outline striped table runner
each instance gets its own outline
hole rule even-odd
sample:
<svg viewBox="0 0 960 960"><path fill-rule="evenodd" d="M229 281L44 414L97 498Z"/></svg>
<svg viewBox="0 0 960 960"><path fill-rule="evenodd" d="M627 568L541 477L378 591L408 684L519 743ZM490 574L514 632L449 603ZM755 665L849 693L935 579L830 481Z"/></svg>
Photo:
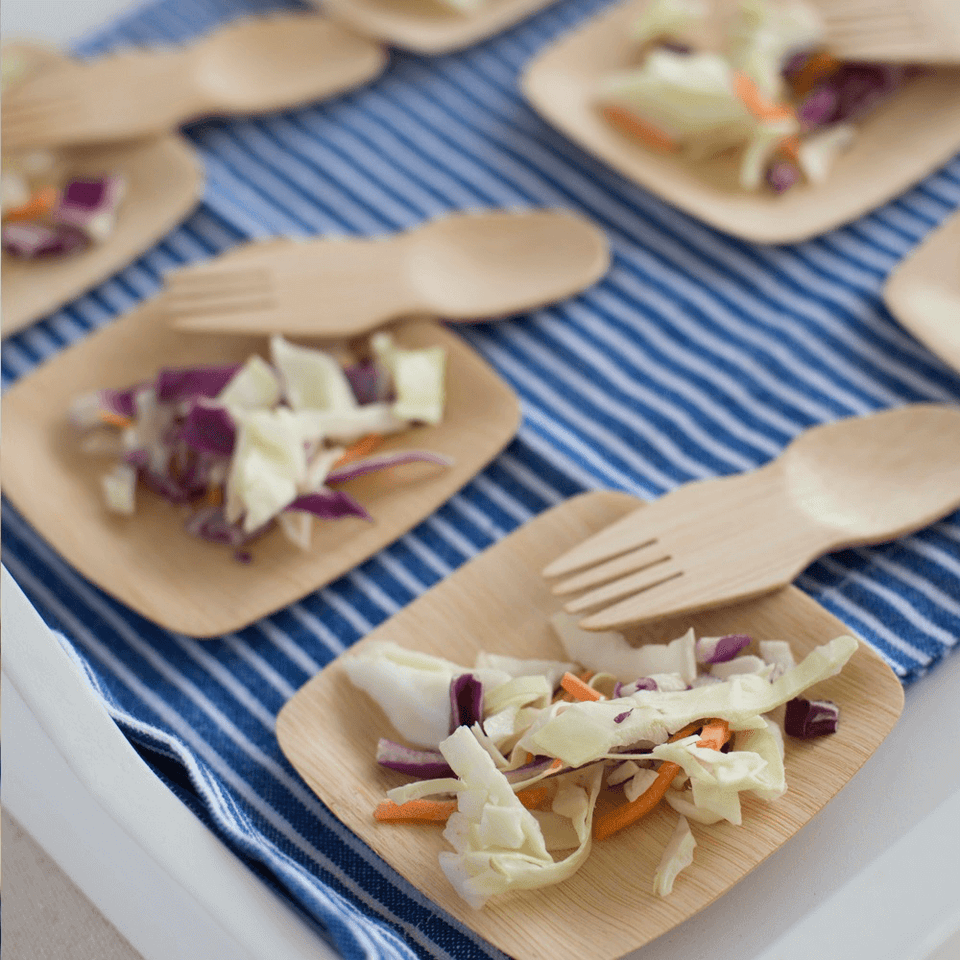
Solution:
<svg viewBox="0 0 960 960"><path fill-rule="evenodd" d="M607 169L546 125L517 94L517 75L538 51L606 6L610 0L564 0L488 42L437 59L394 53L385 75L366 87L315 107L256 120L203 122L187 131L205 163L208 182L202 205L189 221L110 281L3 344L2 381L6 388L54 354L155 292L165 270L215 254L247 238L281 234L378 234L406 228L452 209L557 205L582 211L605 229L614 250L614 266L604 281L577 299L512 321L468 328L461 333L519 393L525 417L517 438L493 464L417 528L330 586L236 634L202 644L156 628L82 580L4 502L3 561L88 676L120 726L170 788L268 883L301 908L346 957L487 957L500 955L427 902L336 821L286 763L273 736L274 717L287 699L324 664L470 558L534 515L582 490L617 488L651 499L687 481L754 468L778 454L794 435L812 424L910 402L960 402L960 378L903 331L880 303L880 288L893 267L960 204L960 156L904 195L853 224L803 244L773 248L755 246L717 233ZM920 533L882 547L837 553L807 569L798 584L879 650L906 684L947 656L960 635L960 513ZM78 48L88 55L131 44L182 41L237 16L300 6L283 0L160 0L137 10Z"/></svg>

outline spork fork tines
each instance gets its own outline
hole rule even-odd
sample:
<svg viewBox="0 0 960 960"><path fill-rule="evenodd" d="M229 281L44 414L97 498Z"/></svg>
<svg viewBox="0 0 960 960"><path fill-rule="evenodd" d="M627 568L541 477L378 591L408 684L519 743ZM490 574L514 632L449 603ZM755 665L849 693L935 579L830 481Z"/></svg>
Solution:
<svg viewBox="0 0 960 960"><path fill-rule="evenodd" d="M559 595L588 591L566 605L570 612L592 611L580 624L587 629L604 630L746 600L789 584L812 560L835 549L884 542L925 526L960 506L960 411L949 405L915 404L813 427L798 435L777 459L752 472L686 484L630 514L562 555L543 571L547 577L565 577L554 589Z"/></svg>

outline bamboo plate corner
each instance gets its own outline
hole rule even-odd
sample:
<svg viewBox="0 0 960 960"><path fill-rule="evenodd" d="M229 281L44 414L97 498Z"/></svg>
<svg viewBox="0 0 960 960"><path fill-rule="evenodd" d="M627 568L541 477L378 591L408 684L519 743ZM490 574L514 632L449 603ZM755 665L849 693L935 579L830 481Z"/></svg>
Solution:
<svg viewBox="0 0 960 960"><path fill-rule="evenodd" d="M137 512L132 518L110 515L102 504L99 477L107 468L103 459L83 453L66 417L73 398L101 387L121 387L154 377L158 368L244 361L253 351L266 355L267 337L180 333L165 325L147 304L52 359L9 390L1 403L4 432L4 492L26 521L73 567L101 589L160 626L197 638L218 636L242 628L326 585L402 535L431 513L476 475L514 437L520 418L519 401L509 386L460 338L433 321L411 321L395 328L397 343L409 347L443 346L447 352L447 405L444 420L436 426L421 426L386 439L383 450L417 446L451 457L453 466L414 465L363 477L344 485L373 516L373 523L353 518L316 524L311 549L306 552L288 542L276 528L250 544L251 563L238 563L230 549L188 535L178 509L147 491L138 491Z"/></svg>
<svg viewBox="0 0 960 960"><path fill-rule="evenodd" d="M931 234L889 277L883 293L887 307L902 326L955 370L960 371L960 210Z"/></svg>
<svg viewBox="0 0 960 960"><path fill-rule="evenodd" d="M72 148L61 152L63 168L68 175L88 176L117 175L125 178L126 188L113 231L105 241L70 255L25 261L2 253L2 287L0 291L0 332L4 338L47 316L129 264L185 219L200 201L204 183L204 172L198 156L185 138L174 134L126 144ZM65 58L53 49L13 43L3 50L17 49L40 67L55 65Z"/></svg>
<svg viewBox="0 0 960 960"><path fill-rule="evenodd" d="M331 16L361 32L403 49L426 55L437 55L457 50L489 37L552 4L556 0L484 0L478 10L462 13L445 7L441 0L321 0L310 0Z"/></svg>
<svg viewBox="0 0 960 960"><path fill-rule="evenodd" d="M838 159L828 179L820 185L801 184L778 196L770 192L750 192L739 189L736 158L696 161L655 153L606 122L595 105L596 92L602 76L634 66L638 54L631 27L649 0L626 0L557 41L534 59L520 79L527 101L562 134L627 178L719 230L757 243L780 244L802 241L849 222L893 198L955 155L960 145L960 68L938 68L912 81L858 124L855 141Z"/></svg>
<svg viewBox="0 0 960 960"><path fill-rule="evenodd" d="M698 842L694 864L681 874L670 897L662 899L651 894L652 878L676 816L661 810L609 843L595 845L585 865L567 882L537 891L524 891L491 900L481 912L471 909L456 895L438 866L438 853L446 847L438 829L376 824L371 812L386 790L408 779L375 765L376 740L393 732L377 705L351 687L338 659L311 680L286 704L277 720L277 735L284 754L328 808L388 863L441 908L517 960L555 960L558 942L571 952L611 960L643 946L707 906L787 841L842 788L890 732L902 710L903 690L891 669L864 643L839 675L817 686L818 694L840 703L842 720L838 733L818 741L789 741L786 750L788 792L776 802L744 801L744 825L693 826ZM551 558L638 506L635 498L619 493L588 493L575 498L543 514L474 559L370 634L360 645L386 640L469 664L480 649L523 657L562 657L546 620L560 605L539 574ZM790 638L797 655L850 630L801 591L792 587L759 600L643 628L636 639L664 641L692 626L705 635L744 631L760 638Z"/></svg>

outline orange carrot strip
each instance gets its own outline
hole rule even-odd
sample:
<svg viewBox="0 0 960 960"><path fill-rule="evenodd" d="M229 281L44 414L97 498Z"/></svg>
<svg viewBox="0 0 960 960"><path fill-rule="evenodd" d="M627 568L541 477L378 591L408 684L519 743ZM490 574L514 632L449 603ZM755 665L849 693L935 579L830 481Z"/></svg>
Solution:
<svg viewBox="0 0 960 960"><path fill-rule="evenodd" d="M383 434L373 433L361 438L346 448L343 454L334 464L332 469L366 456L379 446L383 442L384 438Z"/></svg>
<svg viewBox="0 0 960 960"><path fill-rule="evenodd" d="M129 417L112 411L105 410L101 410L98 415L98 419L104 424L121 428L129 427L133 422Z"/></svg>
<svg viewBox="0 0 960 960"><path fill-rule="evenodd" d="M733 75L734 91L736 95L744 104L750 113L759 120L768 121L782 120L794 117L794 112L786 105L770 101L747 75L739 71L734 71Z"/></svg>
<svg viewBox="0 0 960 960"><path fill-rule="evenodd" d="M608 121L622 132L641 140L645 145L660 152L668 153L677 151L678 146L665 132L638 117L626 108L615 105L604 105L600 110Z"/></svg>
<svg viewBox="0 0 960 960"><path fill-rule="evenodd" d="M543 806L547 800L550 792L546 786L534 786L523 789L517 792L516 795L526 809L537 809Z"/></svg>
<svg viewBox="0 0 960 960"><path fill-rule="evenodd" d="M4 215L4 220L9 222L26 221L37 219L50 212L56 205L59 193L55 186L46 186L35 189L27 201L20 206L7 211Z"/></svg>
<svg viewBox="0 0 960 960"><path fill-rule="evenodd" d="M662 761L656 779L645 792L633 801L619 805L596 819L593 826L594 839L601 840L634 823L655 808L663 797L670 784L682 768L672 761ZM670 737L670 743L682 739L702 727L697 746L719 750L729 738L730 734L728 721L712 719L705 721L696 721Z"/></svg>
<svg viewBox="0 0 960 960"><path fill-rule="evenodd" d="M704 725L700 738L697 743L698 747L720 750L730 737L729 722L717 719L710 721Z"/></svg>
<svg viewBox="0 0 960 960"><path fill-rule="evenodd" d="M795 163L799 163L800 138L796 135L792 135L781 140L778 146L778 151L785 159Z"/></svg>
<svg viewBox="0 0 960 960"><path fill-rule="evenodd" d="M390 800L383 800L374 810L374 818L382 822L404 822L408 823L425 822L445 822L457 807L457 800L435 800L417 799L398 804Z"/></svg>
<svg viewBox="0 0 960 960"><path fill-rule="evenodd" d="M399 804L389 800L384 800L374 809L374 818L380 822L403 823L419 823L446 822L450 816L457 808L457 800L438 800L416 799ZM527 809L536 809L545 803L549 795L549 788L542 786L533 786L517 792L516 796Z"/></svg>
<svg viewBox="0 0 960 960"><path fill-rule="evenodd" d="M827 51L823 50L811 55L803 66L789 81L792 90L796 96L803 97L808 93L819 83L837 71L840 66L840 61Z"/></svg>
<svg viewBox="0 0 960 960"><path fill-rule="evenodd" d="M585 681L571 673L566 672L561 679L561 687L576 700L581 701L596 701L601 699L601 695L595 690L588 685Z"/></svg>
<svg viewBox="0 0 960 960"><path fill-rule="evenodd" d="M704 720L699 720L691 723L686 726L669 737L668 742L674 742L689 736L701 730L704 726Z"/></svg>
<svg viewBox="0 0 960 960"><path fill-rule="evenodd" d="M671 761L663 761L658 771L656 780L638 797L633 801L619 805L594 820L593 835L595 839L602 840L637 821L656 807L680 769L679 765Z"/></svg>

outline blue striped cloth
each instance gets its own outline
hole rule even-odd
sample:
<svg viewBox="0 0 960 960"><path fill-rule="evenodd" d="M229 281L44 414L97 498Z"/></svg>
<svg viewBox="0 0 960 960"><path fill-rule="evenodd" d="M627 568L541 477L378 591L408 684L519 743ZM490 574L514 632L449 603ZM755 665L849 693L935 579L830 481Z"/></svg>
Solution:
<svg viewBox="0 0 960 960"><path fill-rule="evenodd" d="M277 234L372 234L404 229L445 211L471 207L547 205L579 209L605 228L615 259L605 280L576 300L512 321L469 328L462 335L517 389L525 415L517 438L493 464L416 529L328 587L232 636L201 643L158 629L84 582L4 503L3 561L88 676L117 722L163 781L265 881L303 911L346 957L487 957L500 955L424 899L336 821L283 759L273 733L275 714L303 683L344 649L476 554L537 513L584 489L617 488L651 499L687 481L754 468L775 456L794 435L812 424L909 402L960 400L960 378L904 332L880 303L881 284L894 266L960 204L960 156L898 199L850 225L800 245L757 247L717 233L612 172L548 127L517 94L517 75L534 54L609 3L605 0L564 0L520 25L468 50L432 59L394 52L386 73L367 87L310 108L257 120L204 122L188 130L208 172L204 203L188 222L107 283L4 343L3 386L156 291L166 269L215 254L247 238ZM883 547L839 552L807 569L798 584L880 651L907 684L948 654L960 635L960 513L919 533ZM79 48L86 55L133 43L177 42L243 14L296 6L281 0L163 0L140 8Z"/></svg>

